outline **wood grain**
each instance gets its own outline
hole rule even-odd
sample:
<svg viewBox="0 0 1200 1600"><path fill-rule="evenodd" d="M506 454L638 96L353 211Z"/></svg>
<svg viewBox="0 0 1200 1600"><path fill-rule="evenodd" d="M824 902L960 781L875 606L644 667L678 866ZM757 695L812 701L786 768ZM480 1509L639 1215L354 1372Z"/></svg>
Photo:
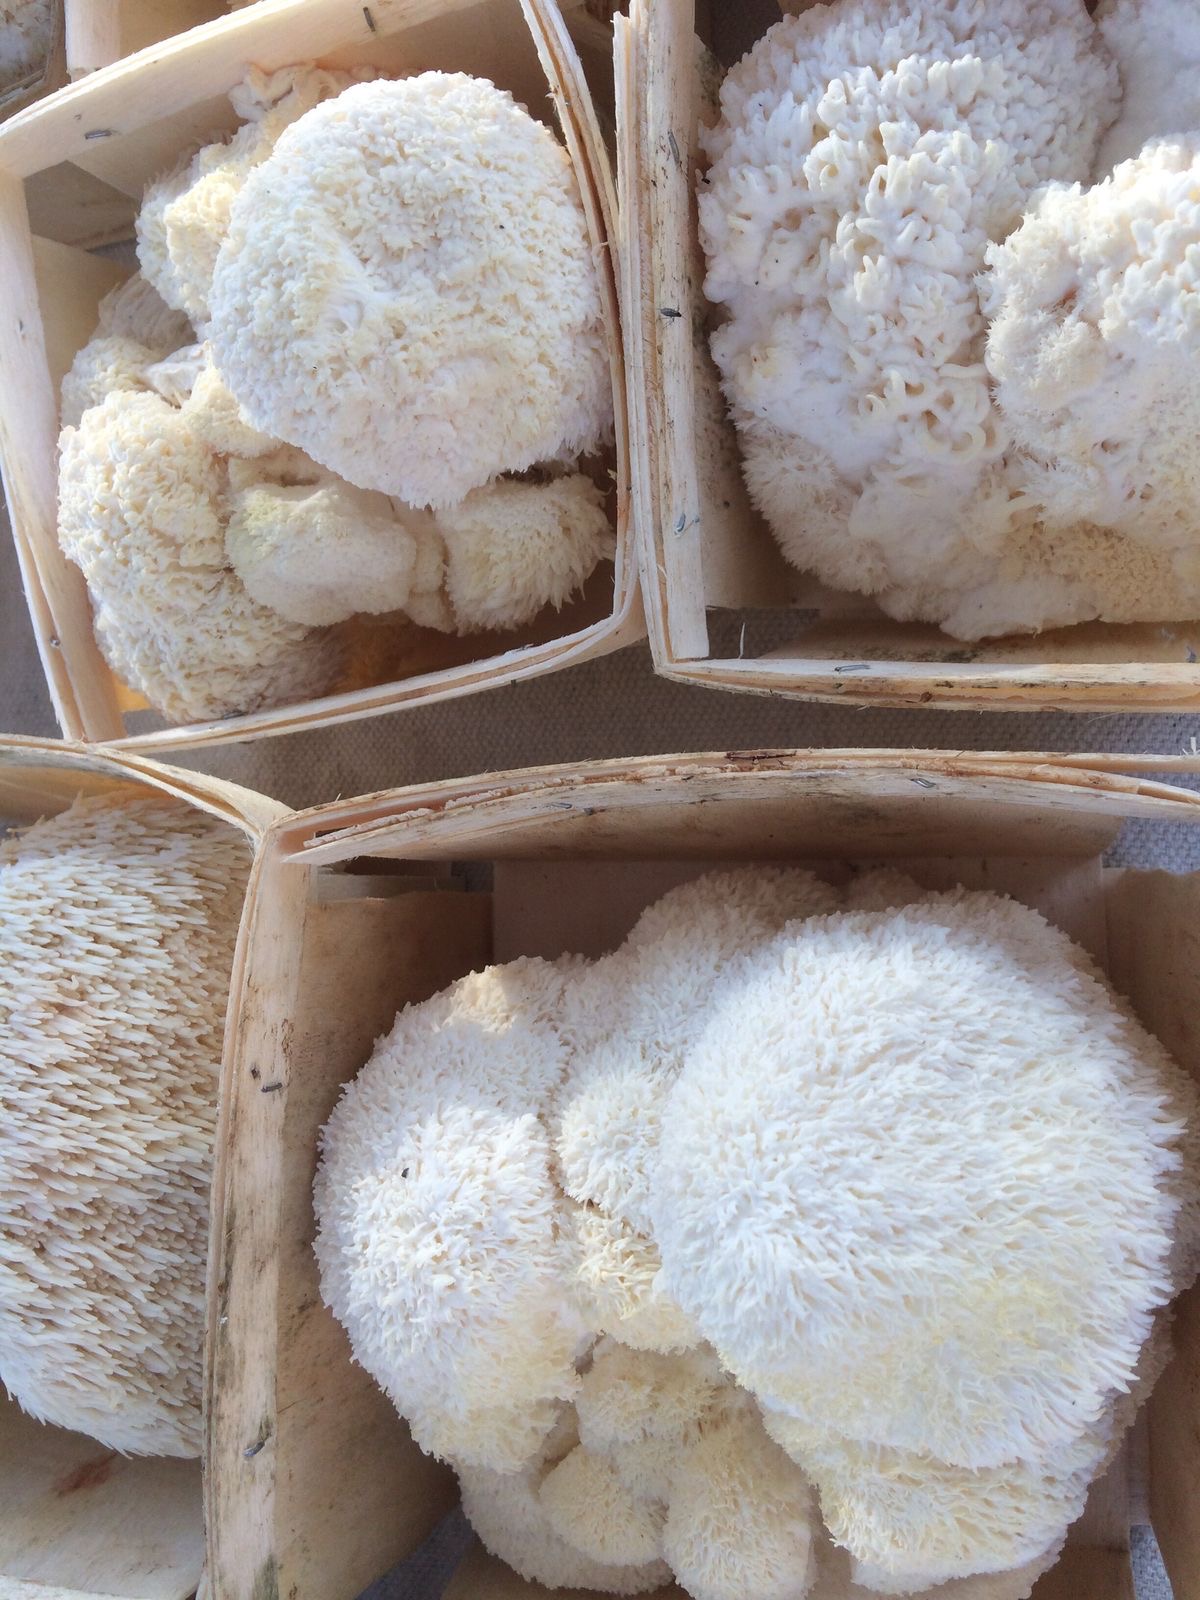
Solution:
<svg viewBox="0 0 1200 1600"><path fill-rule="evenodd" d="M730 752L603 761L435 783L350 803L335 802L294 814L279 829L280 846L295 859L324 864L362 854L501 858L523 854L645 856L648 847L677 858L738 853L741 859L860 853L868 836L877 854L920 854L932 836L950 853L1089 855L1105 847L1124 818L1137 816L1194 821L1200 813L1196 792L1135 775L1126 763L1109 773L1101 757L1063 758L1013 753L819 750Z"/></svg>
<svg viewBox="0 0 1200 1600"><path fill-rule="evenodd" d="M345 1336L321 1302L312 1239L311 1191L319 1132L343 1085L355 1074L401 1005L434 992L464 971L486 962L490 946L490 909L485 897L416 890L380 898L365 894L326 901L312 895L311 873L287 865L269 846L253 890L234 980L234 1025L225 1062L221 1158L215 1181L210 1286L207 1503L212 1587L225 1600L257 1600L265 1593L348 1600L415 1548L453 1501L453 1484L446 1470L418 1451L390 1402L351 1357Z"/></svg>
<svg viewBox="0 0 1200 1600"><path fill-rule="evenodd" d="M0 1393L0 1598L7 1585L44 1595L47 1586L91 1596L116 1596L123 1600L187 1600L195 1591L204 1559L204 1532L199 1461L124 1457L88 1438L34 1421Z"/></svg>
<svg viewBox="0 0 1200 1600"><path fill-rule="evenodd" d="M1200 1080L1200 875L1126 870L1114 882L1108 898L1112 975L1119 988L1128 995L1140 1017L1195 1079ZM1200 1479L1200 1289L1193 1287L1178 1301L1172 1332L1177 1355L1156 1387L1148 1406L1150 1514L1177 1600L1195 1600L1200 1594L1200 1515L1196 1514Z"/></svg>

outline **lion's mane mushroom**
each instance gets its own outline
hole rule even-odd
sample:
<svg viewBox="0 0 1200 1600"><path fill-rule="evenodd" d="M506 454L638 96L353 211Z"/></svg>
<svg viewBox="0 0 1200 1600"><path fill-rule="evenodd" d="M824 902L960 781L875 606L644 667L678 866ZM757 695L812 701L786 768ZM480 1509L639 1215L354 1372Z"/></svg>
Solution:
<svg viewBox="0 0 1200 1600"><path fill-rule="evenodd" d="M85 411L118 390L147 390L155 386L147 377L147 370L184 344L192 332L185 316L167 306L147 279L137 274L109 293L99 304L97 329L90 340L78 351L61 387L61 425L76 426Z"/></svg>
<svg viewBox="0 0 1200 1600"><path fill-rule="evenodd" d="M1181 1218L1181 1126L1196 1115L1196 1089L1111 994L1084 954L1034 912L992 895L955 891L885 912L854 913L796 923L756 949L718 992L665 1106L651 1212L665 1283L731 1372L765 1403L828 1441L795 1453L821 1483L822 1453L840 1438L868 1446L863 1462L900 1460L918 1498L953 1474L962 1544L940 1569L931 1553L915 1586L1028 1561L1075 1517L1107 1444L1088 1437L1131 1384L1156 1314L1174 1292L1172 1253ZM989 1469L1017 1480L1019 1467L1064 1483L1056 1517L1048 1493L1004 1514L1006 1544L970 1513L971 1494L987 1505ZM894 1525L851 1551L885 1574L888 1550L904 1550L905 1529ZM849 1514L834 1535L852 1541L857 1523ZM730 1197L755 1195L743 1212Z"/></svg>
<svg viewBox="0 0 1200 1600"><path fill-rule="evenodd" d="M615 542L601 491L584 475L576 473L540 484L501 480L472 492L461 502L437 512L437 525L446 549L446 592L460 631L514 628L529 622L546 604L558 608L580 589L599 561L613 557Z"/></svg>
<svg viewBox="0 0 1200 1600"><path fill-rule="evenodd" d="M217 256L227 232L233 203L251 172L269 156L282 131L318 104L371 74L296 65L268 72L253 67L230 94L230 101L243 123L228 141L211 143L185 155L175 167L151 183L144 196L136 227L139 264L166 303L189 315L198 330L206 327L209 317L209 299Z"/></svg>
<svg viewBox="0 0 1200 1600"><path fill-rule="evenodd" d="M201 1450L201 1385L209 1202L219 1071L230 970L250 861L246 844L233 830L173 801L86 799L0 845L0 1143L0 1381L30 1414L127 1452L195 1457Z"/></svg>
<svg viewBox="0 0 1200 1600"><path fill-rule="evenodd" d="M1194 617L1200 609L1200 480L1192 445L1200 420L1200 332L1192 309L1200 281L1200 138L1200 134L1153 143L1092 187L1050 185L1038 193L1018 230L990 249L983 293L991 315L986 355L1000 413L1017 448L1009 467L1038 514L1014 530L1001 566L982 570L954 601L954 632L971 637L1031 620L1044 624L1095 618L1128 621Z"/></svg>
<svg viewBox="0 0 1200 1600"><path fill-rule="evenodd" d="M218 367L254 425L296 446L352 483L421 506L451 506L498 474L589 451L600 443L611 422L611 383L597 272L575 177L566 150L507 93L465 75L430 72L406 79L359 84L311 110L282 134L269 157L251 172L234 201L212 284L210 333Z"/></svg>
<svg viewBox="0 0 1200 1600"><path fill-rule="evenodd" d="M154 392L117 390L84 413L77 427L65 429L60 439L59 539L65 554L81 568L92 599L97 640L114 673L176 721L229 716L325 692L336 676L338 659L326 635L289 621L255 601L227 563L225 547L228 483L226 461L203 444L186 415Z"/></svg>
<svg viewBox="0 0 1200 1600"><path fill-rule="evenodd" d="M991 398L983 357L986 324L977 282L989 242L1007 236L1040 183L1088 178L1101 136L1120 103L1117 74L1081 0L836 0L779 21L724 79L719 123L703 137L712 165L699 190L700 227L708 265L705 291L727 314L711 342L740 438L748 486L789 560L835 586L874 594L892 614L941 621L958 632L947 600L1002 560L1020 503L1006 470L1004 427Z"/></svg>
<svg viewBox="0 0 1200 1600"><path fill-rule="evenodd" d="M563 1073L564 1051L551 1022L567 973L544 962L527 961L472 975L436 997L403 1011L367 1067L344 1094L325 1129L315 1196L322 1294L351 1335L357 1357L405 1413L417 1413L424 1447L467 1464L509 1473L522 1466L538 1443L512 1420L532 1411L554 1420L549 1403L573 1395L578 1384L574 1361L584 1326L565 1289L566 1246L558 1231L562 1200L552 1176L550 1141L536 1113Z"/></svg>

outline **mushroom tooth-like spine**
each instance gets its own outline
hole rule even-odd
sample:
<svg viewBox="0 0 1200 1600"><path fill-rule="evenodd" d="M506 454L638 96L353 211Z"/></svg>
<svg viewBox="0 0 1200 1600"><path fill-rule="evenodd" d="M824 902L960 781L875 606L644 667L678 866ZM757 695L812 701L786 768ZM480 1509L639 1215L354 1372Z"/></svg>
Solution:
<svg viewBox="0 0 1200 1600"><path fill-rule="evenodd" d="M85 410L102 402L113 391L156 388L152 367L187 344L192 332L185 316L168 307L145 277L136 273L100 300L97 327L91 339L77 353L61 387L61 422L63 426L77 426Z"/></svg>
<svg viewBox="0 0 1200 1600"><path fill-rule="evenodd" d="M566 1211L574 1255L571 1282L573 1293L588 1325L636 1349L666 1353L681 1353L699 1343L694 1324L659 1286L662 1261L653 1240L637 1231L621 1218L611 1217L594 1205L582 1206L568 1200Z"/></svg>
<svg viewBox="0 0 1200 1600"><path fill-rule="evenodd" d="M565 1541L593 1560L620 1567L641 1566L661 1559L662 1508L639 1500L627 1487L606 1457L579 1444L548 1472L539 1486L539 1500L553 1528Z"/></svg>
<svg viewBox="0 0 1200 1600"><path fill-rule="evenodd" d="M1020 227L988 250L988 272L982 283L991 318L985 355L997 405L1016 446L1017 489L1041 510L1042 533L1023 553L1027 572L1069 582L1090 615L1113 621L1191 617L1200 603L1200 564L1194 535L1200 511L1200 480L1191 445L1200 414L1200 337L1190 311L1200 280L1200 131L1150 145L1092 187L1050 184L1034 198Z"/></svg>
<svg viewBox="0 0 1200 1600"><path fill-rule="evenodd" d="M543 1450L564 1406L557 1398L540 1398L531 1404L523 1396L510 1403L464 1409L433 1405L426 1410L396 1396L413 1438L421 1449L456 1466L484 1464L487 1470L499 1473L520 1472ZM503 1383L504 1373L497 1373L498 1387Z"/></svg>
<svg viewBox="0 0 1200 1600"><path fill-rule="evenodd" d="M590 1369L582 1376L576 1402L580 1439L590 1449L601 1451L650 1436L668 1437L682 1443L690 1431L704 1421L727 1399L732 1387L710 1350L700 1349L673 1356L630 1349L608 1338L595 1346Z"/></svg>
<svg viewBox="0 0 1200 1600"><path fill-rule="evenodd" d="M536 1452L520 1471L498 1472L457 1465L464 1512L485 1547L529 1581L555 1588L586 1588L607 1593L634 1594L654 1589L671 1579L670 1569L658 1558L641 1565L613 1565L588 1556L561 1536L541 1500L541 1490L548 1476L578 1448L574 1407L565 1405Z"/></svg>
<svg viewBox="0 0 1200 1600"><path fill-rule="evenodd" d="M1097 28L1116 61L1122 85L1121 111L1101 143L1091 175L1095 181L1105 177L1121 161L1137 156L1151 139L1194 132L1200 128L1200 95L1196 87L1200 63L1200 20L1190 0L1101 0L1095 11Z"/></svg>
<svg viewBox="0 0 1200 1600"><path fill-rule="evenodd" d="M592 1560L557 1534L538 1495L545 1469L535 1468L516 1473L499 1473L459 1468L464 1513L485 1547L528 1581L552 1589L577 1588L622 1595L641 1594L671 1582L672 1571L662 1559L640 1566L616 1566Z"/></svg>
<svg viewBox="0 0 1200 1600"><path fill-rule="evenodd" d="M244 81L231 90L230 101L244 122L227 141L217 141L188 152L146 189L136 225L138 256L142 271L169 305L188 315L198 330L207 326L212 279L218 254L228 230L232 205L251 171L268 157L282 131L319 102L371 74L371 68L347 73L298 64L269 73L252 67Z"/></svg>
<svg viewBox="0 0 1200 1600"><path fill-rule="evenodd" d="M206 345L202 347L202 358L193 383L182 403L183 414L199 439L215 453L245 461L260 458L279 449L279 441L261 433L249 425L236 401L213 364L211 348Z"/></svg>
<svg viewBox="0 0 1200 1600"><path fill-rule="evenodd" d="M1055 1564L1062 1550L1060 1539L1036 1558L1020 1567L1003 1572L976 1574L966 1578L954 1579L924 1590L913 1600L1028 1600L1039 1578ZM817 1576L806 1600L874 1600L882 1592L856 1580L856 1568L849 1553L833 1542L822 1526L816 1536Z"/></svg>
<svg viewBox="0 0 1200 1600"><path fill-rule="evenodd" d="M396 612L405 607L411 593L416 560L416 541L386 496L354 488L326 473L316 486L257 485L235 497L226 533L226 554L253 599L295 623L316 626L334 624L355 614Z"/></svg>
<svg viewBox="0 0 1200 1600"><path fill-rule="evenodd" d="M649 1200L664 1103L701 1017L719 983L756 942L778 931L789 919L836 909L838 892L806 870L763 867L708 875L673 889L645 911L620 950L598 962L572 985L560 1024L572 1046L570 1067L555 1101L556 1151L563 1188L581 1204L591 1203L647 1237L653 1237Z"/></svg>
<svg viewBox="0 0 1200 1600"><path fill-rule="evenodd" d="M64 427L76 427L87 410L102 403L111 392L146 390L153 386L146 376L156 359L155 352L135 339L116 335L97 335L79 350L61 384L61 420Z"/></svg>
<svg viewBox="0 0 1200 1600"><path fill-rule="evenodd" d="M790 1446L788 1452L804 1468L818 1489L823 1519L833 1538L852 1553L857 1583L881 1593L904 1595L925 1592L951 1580L1024 1568L1061 1542L1069 1525L1082 1513L1090 1483L1102 1471L1108 1452L1108 1421L1032 1458L983 1469L962 1469L926 1456L839 1440L815 1430L799 1451L796 1439L768 1421L768 1432Z"/></svg>
<svg viewBox="0 0 1200 1600"><path fill-rule="evenodd" d="M202 1356L209 1204L219 1072L230 971L250 862L246 843L235 831L173 801L122 798L89 799L0 843L0 1102L0 1170L0 1381L29 1413L125 1452L195 1457L201 1450Z"/></svg>
<svg viewBox="0 0 1200 1600"><path fill-rule="evenodd" d="M327 691L340 667L336 642L326 633L301 626L256 603L225 561L228 467L198 437L186 415L154 392L115 392L84 413L77 427L65 429L60 439L58 534L63 552L82 570L92 601L97 642L116 675L169 717L182 722L253 711Z"/></svg>
<svg viewBox="0 0 1200 1600"><path fill-rule="evenodd" d="M135 273L101 299L98 309L97 333L135 338L153 351L160 359L190 342L194 336L191 325L185 315L167 303L144 274Z"/></svg>

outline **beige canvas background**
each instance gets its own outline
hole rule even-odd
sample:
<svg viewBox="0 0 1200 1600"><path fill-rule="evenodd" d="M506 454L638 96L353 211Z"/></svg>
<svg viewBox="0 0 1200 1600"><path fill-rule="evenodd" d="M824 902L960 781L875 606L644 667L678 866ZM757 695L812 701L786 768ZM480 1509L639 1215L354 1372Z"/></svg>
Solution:
<svg viewBox="0 0 1200 1600"><path fill-rule="evenodd" d="M1183 753L1200 744L1200 716L994 714L830 708L671 684L655 677L644 645L547 677L451 703L321 731L167 757L177 763L211 771L295 806L441 778L543 764L651 753L773 747L923 747ZM0 514L0 732L46 735L57 733L26 611L11 538ZM431 1600L438 1595L461 1545L461 1529L452 1523L418 1557L372 1589L369 1600ZM1129 825L1112 855L1121 864L1200 870L1200 828L1187 835L1162 824ZM1134 1541L1138 1600L1169 1600L1171 1592L1149 1535ZM767 648L761 618L746 622L753 649ZM725 625L740 634L741 619L730 618Z"/></svg>

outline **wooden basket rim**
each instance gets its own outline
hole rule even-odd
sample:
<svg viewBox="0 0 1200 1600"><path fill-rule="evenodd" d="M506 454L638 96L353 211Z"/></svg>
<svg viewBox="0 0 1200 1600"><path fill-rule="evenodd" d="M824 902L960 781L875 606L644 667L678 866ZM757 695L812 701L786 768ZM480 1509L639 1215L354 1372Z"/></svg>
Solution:
<svg viewBox="0 0 1200 1600"><path fill-rule="evenodd" d="M844 749L781 749L652 755L633 758L610 758L578 764L556 764L400 788L289 812L270 829L269 846L284 861L316 867L368 853L382 834L408 830L427 838L476 818L541 806L545 809L585 809L605 786L656 785L682 795L697 779L759 783L807 778L904 774L920 785L933 788L939 779L971 782L997 779L1048 788L1103 807L1116 816L1152 816L1200 824L1200 791L1149 778L1148 774L1200 774L1200 755L1175 756L848 748Z"/></svg>
<svg viewBox="0 0 1200 1600"><path fill-rule="evenodd" d="M273 826L285 820L290 812L283 804L242 786L203 773L188 771L78 741L12 735L0 737L0 784L7 768L43 768L47 770L70 770L101 775L158 790L241 830L257 848Z"/></svg>

